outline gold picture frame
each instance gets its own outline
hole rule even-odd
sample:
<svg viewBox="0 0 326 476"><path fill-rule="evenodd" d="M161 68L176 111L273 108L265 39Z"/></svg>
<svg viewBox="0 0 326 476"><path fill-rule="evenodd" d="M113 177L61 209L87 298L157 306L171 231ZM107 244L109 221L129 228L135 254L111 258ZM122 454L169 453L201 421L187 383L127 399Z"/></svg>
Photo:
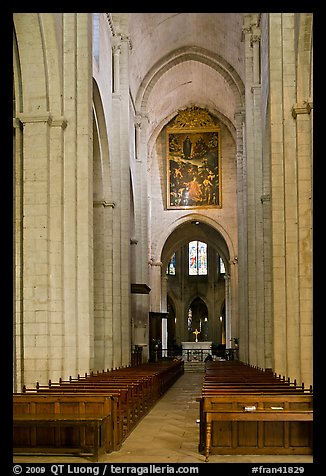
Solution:
<svg viewBox="0 0 326 476"><path fill-rule="evenodd" d="M183 127L179 128L175 127L167 128L167 209L175 209L214 208L221 208L221 177L220 154L220 130L219 126L215 125L212 127Z"/></svg>

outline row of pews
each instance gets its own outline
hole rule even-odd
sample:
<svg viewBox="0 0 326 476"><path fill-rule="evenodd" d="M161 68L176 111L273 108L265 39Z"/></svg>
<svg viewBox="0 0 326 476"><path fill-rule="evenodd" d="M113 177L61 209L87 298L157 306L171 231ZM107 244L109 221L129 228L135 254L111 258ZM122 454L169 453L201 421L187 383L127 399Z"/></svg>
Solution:
<svg viewBox="0 0 326 476"><path fill-rule="evenodd" d="M142 364L135 367L126 367L78 376L65 381L61 379L57 382L48 381L48 385L36 384L35 388L23 388L22 393L13 393L13 438L14 454L67 454L90 455L96 462L101 454L118 450L121 445L143 416L145 416L157 401L184 372L183 361L178 360Z"/></svg>
<svg viewBox="0 0 326 476"><path fill-rule="evenodd" d="M263 370L243 363L239 361L219 361L205 363L205 372L201 392L201 396L198 400L200 404L200 433L199 452L203 453L207 463L210 454L312 454L313 393L312 387L307 388L275 374L269 370Z"/></svg>

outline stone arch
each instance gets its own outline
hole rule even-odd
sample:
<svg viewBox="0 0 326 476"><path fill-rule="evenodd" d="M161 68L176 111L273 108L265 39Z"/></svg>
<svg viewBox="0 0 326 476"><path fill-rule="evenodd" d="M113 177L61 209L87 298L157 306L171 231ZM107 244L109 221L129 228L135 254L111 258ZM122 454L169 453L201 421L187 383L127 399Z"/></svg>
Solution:
<svg viewBox="0 0 326 476"><path fill-rule="evenodd" d="M112 202L112 181L109 145L108 139L107 126L104 111L103 104L99 88L95 79L93 77L93 106L94 118L96 122L96 127L101 151L101 155L100 160L101 160L102 184L102 196L96 198L102 199L109 203Z"/></svg>
<svg viewBox="0 0 326 476"><path fill-rule="evenodd" d="M209 314L209 307L206 302L205 296L196 295L191 297L190 301L187 309L187 303L186 306L186 310L192 309L192 319L191 328L188 327L188 336L187 340L189 341L193 340L193 331L197 330L201 333L198 336L198 341L208 340L208 322L206 331L203 328L203 323L205 316L207 321Z"/></svg>
<svg viewBox="0 0 326 476"><path fill-rule="evenodd" d="M148 156L151 157L153 156L153 151L155 147L159 134L163 131L164 127L177 115L180 110L176 110L169 114L161 121L158 124L153 130L148 140ZM209 112L219 120L228 130L233 138L234 142L236 142L236 129L234 125L226 116L216 109L212 110L210 108Z"/></svg>
<svg viewBox="0 0 326 476"><path fill-rule="evenodd" d="M212 54L205 49L193 46L191 47L187 46L171 52L154 65L145 77L139 89L135 103L136 109L143 113L146 113L149 94L160 77L173 67L182 62L191 60L201 62L211 67L222 76L229 85L235 96L236 100L237 110L244 106L244 86L242 81L235 69L220 56Z"/></svg>
<svg viewBox="0 0 326 476"><path fill-rule="evenodd" d="M173 252L174 245L173 240L169 239L177 229L185 225L193 227L195 226L192 222L198 222L204 226L205 232L202 232L202 241L205 241L205 233L210 231L217 233L221 236L221 240L220 253L227 267L229 266L230 260L234 259L235 255L234 245L228 233L222 225L211 217L194 213L188 214L178 218L165 228L157 241L155 257L156 260L162 261L163 270L167 264ZM179 244L188 240L183 233L178 240ZM206 238L210 236L210 232L206 234ZM213 239L209 239L213 244ZM216 247L216 243L212 246Z"/></svg>
<svg viewBox="0 0 326 476"><path fill-rule="evenodd" d="M205 292L211 292L203 286L196 289L192 288L193 284L186 285L187 291L180 302L177 302L178 298L178 291L174 296L174 290L169 287L167 293L176 299L177 334L184 339L187 333L185 317L192 302L196 297L201 298L207 307L208 315L209 334L216 340L220 341L219 330L217 327L217 321L221 307L221 299L227 301L228 305L227 318L228 328L227 333L229 339L232 334L238 335L238 319L237 304L238 280L236 266L236 259L231 241L221 226L208 217L202 216L195 214L190 214L180 218L173 223L168 231L169 235L163 237L164 241L161 251L157 258L162 264L162 271L166 269L169 260L173 252L180 249L191 239L206 242L211 250L216 251L222 258L226 266L226 271L224 280L220 281L217 275L213 274L214 263L210 259L208 265L210 270L207 283L216 283L216 290L207 297ZM166 275L163 271L161 288L164 294ZM181 250L181 258L183 262L182 268L184 268L185 256ZM176 286L180 286L176 277ZM163 301L166 296L162 296Z"/></svg>
<svg viewBox="0 0 326 476"><path fill-rule="evenodd" d="M14 15L14 26L21 70L23 79L22 88L22 103L21 112L30 114L35 113L41 114L47 112L56 116L61 115L62 111L61 93L62 89L61 73L59 63L59 47L54 15L45 13L30 13L29 15L19 14Z"/></svg>

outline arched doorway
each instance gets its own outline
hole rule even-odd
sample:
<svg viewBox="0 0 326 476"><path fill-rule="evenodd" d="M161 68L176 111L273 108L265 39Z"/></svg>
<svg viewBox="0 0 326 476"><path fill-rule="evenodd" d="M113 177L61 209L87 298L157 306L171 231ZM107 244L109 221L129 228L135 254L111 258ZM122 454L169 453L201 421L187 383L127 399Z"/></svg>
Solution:
<svg viewBox="0 0 326 476"><path fill-rule="evenodd" d="M161 283L162 303L166 299L167 305L170 309L173 301L173 317L169 322L167 341L177 347L181 346L182 342L193 342L196 338L195 331L199 332L197 338L199 342L212 342L214 348L223 343L227 347L226 342L230 342L233 334L238 336L237 302L235 298L237 294L237 275L231 267L230 245L219 231L208 223L194 219L190 216L188 221L179 226L172 232L164 244L161 256L162 268L162 279ZM205 260L206 272L194 273L190 265L191 259L191 245L198 243L198 251L205 244ZM199 253L196 261L201 262Z"/></svg>
<svg viewBox="0 0 326 476"><path fill-rule="evenodd" d="M188 335L186 340L190 342L195 341L197 335L197 341L202 342L209 340L208 317L208 309L205 303L201 298L197 297L192 302L188 310L187 327Z"/></svg>

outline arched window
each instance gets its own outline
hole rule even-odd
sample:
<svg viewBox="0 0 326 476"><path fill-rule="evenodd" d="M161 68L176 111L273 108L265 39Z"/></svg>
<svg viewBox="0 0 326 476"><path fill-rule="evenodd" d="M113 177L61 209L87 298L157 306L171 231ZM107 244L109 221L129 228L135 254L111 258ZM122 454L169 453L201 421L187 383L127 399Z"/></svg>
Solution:
<svg viewBox="0 0 326 476"><path fill-rule="evenodd" d="M169 260L166 272L166 274L171 275L175 275L176 273L176 253L174 252L170 260Z"/></svg>
<svg viewBox="0 0 326 476"><path fill-rule="evenodd" d="M220 256L219 259L219 268L220 274L225 274L225 265L223 260Z"/></svg>
<svg viewBox="0 0 326 476"><path fill-rule="evenodd" d="M199 241L190 241L189 244L188 260L189 266L188 265L189 275L207 275L207 244L203 242Z"/></svg>

